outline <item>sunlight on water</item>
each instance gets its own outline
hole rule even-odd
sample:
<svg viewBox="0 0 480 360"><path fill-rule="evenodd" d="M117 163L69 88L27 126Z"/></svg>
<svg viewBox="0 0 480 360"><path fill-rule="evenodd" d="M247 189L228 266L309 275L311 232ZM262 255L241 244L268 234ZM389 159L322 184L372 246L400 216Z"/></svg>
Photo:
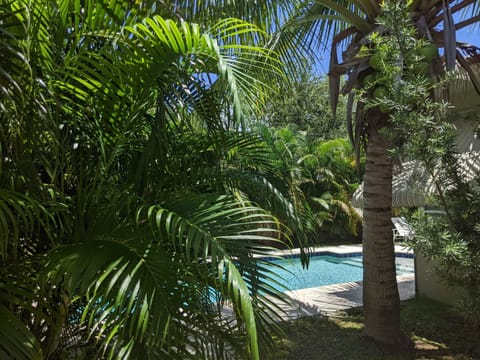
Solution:
<svg viewBox="0 0 480 360"><path fill-rule="evenodd" d="M276 264L281 265L284 269L276 269L275 272L278 277L277 281L284 285L271 284L276 288L282 291L302 289L327 285L357 281L361 281L363 275L362 256L350 257L343 257L325 256L321 256L315 256L311 257L310 264L308 269L303 269L299 258L294 258L282 260L271 260ZM397 276L414 272L413 258L404 258L396 257Z"/></svg>

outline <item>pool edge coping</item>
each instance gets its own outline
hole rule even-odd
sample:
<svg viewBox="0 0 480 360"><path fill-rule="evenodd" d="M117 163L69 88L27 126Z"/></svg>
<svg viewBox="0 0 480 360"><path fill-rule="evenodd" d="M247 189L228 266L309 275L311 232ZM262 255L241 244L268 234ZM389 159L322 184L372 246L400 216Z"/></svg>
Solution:
<svg viewBox="0 0 480 360"><path fill-rule="evenodd" d="M314 255L330 255L340 257L360 256L363 252L363 244L353 244L351 245L321 246L311 247L308 248L307 253ZM262 258L267 258L272 257L272 259L278 257L290 258L300 256L301 252L301 248L292 248L294 249L277 250L263 254L256 254L255 257ZM395 243L394 248L396 256L401 255L398 257L406 257L410 258L414 256L413 250L405 246Z"/></svg>

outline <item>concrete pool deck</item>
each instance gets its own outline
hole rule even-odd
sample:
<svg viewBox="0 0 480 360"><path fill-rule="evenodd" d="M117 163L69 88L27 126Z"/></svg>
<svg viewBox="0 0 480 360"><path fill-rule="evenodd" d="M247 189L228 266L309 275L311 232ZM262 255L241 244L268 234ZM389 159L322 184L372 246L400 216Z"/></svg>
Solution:
<svg viewBox="0 0 480 360"><path fill-rule="evenodd" d="M329 316L340 310L345 310L354 307L358 307L363 305L362 298L362 281L346 283L291 291L286 293L290 299L288 304L277 302L277 305L284 311L274 315L280 320L292 320L300 317L318 315L324 315ZM400 296L400 300L406 300L415 297L415 274L402 275L397 276L397 280Z"/></svg>
<svg viewBox="0 0 480 360"><path fill-rule="evenodd" d="M345 310L354 307L358 307L363 305L362 298L363 281L352 282L291 291L285 292L289 297L289 301L287 304L274 300L278 307L284 310L273 315L278 320L292 320L300 317L318 315L332 316L336 311ZM414 273L397 276L397 281L401 300L406 300L415 296L415 276ZM345 254L362 252L362 244L356 245L349 245L316 247L311 252L332 252L340 255ZM401 245L395 244L395 253L412 254L412 251ZM275 255L299 254L298 248L292 250L275 252Z"/></svg>

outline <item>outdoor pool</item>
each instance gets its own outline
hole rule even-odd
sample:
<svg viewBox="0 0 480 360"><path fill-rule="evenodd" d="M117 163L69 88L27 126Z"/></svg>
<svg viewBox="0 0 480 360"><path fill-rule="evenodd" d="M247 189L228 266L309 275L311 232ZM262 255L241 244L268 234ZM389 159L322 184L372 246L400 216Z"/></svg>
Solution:
<svg viewBox="0 0 480 360"><path fill-rule="evenodd" d="M284 267L273 270L278 277L276 280L281 284L271 284L276 288L282 291L303 289L347 282L361 281L363 276L363 270L361 254L345 254L338 256L320 254L311 257L308 269L303 269L299 257L294 257L281 260L271 260L271 262ZM413 256L406 254L397 254L396 261L396 265L397 275L408 274L414 272L414 261Z"/></svg>

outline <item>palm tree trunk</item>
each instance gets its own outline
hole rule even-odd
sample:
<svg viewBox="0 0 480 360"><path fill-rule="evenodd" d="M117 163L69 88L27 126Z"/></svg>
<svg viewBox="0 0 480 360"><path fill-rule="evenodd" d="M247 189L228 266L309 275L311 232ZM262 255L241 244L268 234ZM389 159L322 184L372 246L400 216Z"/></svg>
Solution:
<svg viewBox="0 0 480 360"><path fill-rule="evenodd" d="M380 343L395 345L405 345L405 338L400 330L400 304L398 288L396 280L395 258L391 219L392 189L392 175L393 163L388 151L392 147L390 141L376 129L372 127L368 131L368 143L366 153L366 163L364 183L363 262L364 269L363 278L363 298L365 322L365 332L367 336ZM375 112L374 116L384 117L386 115ZM381 123L383 119L371 123Z"/></svg>

